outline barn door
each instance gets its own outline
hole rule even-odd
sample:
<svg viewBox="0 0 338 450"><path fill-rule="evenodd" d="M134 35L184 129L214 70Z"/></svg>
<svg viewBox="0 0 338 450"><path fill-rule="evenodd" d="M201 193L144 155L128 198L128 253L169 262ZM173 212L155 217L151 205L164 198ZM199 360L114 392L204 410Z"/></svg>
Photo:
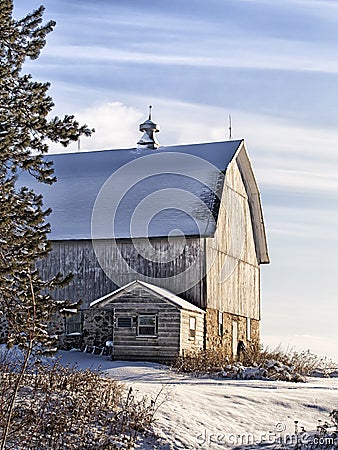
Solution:
<svg viewBox="0 0 338 450"><path fill-rule="evenodd" d="M232 349L233 357L235 357L237 356L238 338L238 322L236 321L232 321Z"/></svg>

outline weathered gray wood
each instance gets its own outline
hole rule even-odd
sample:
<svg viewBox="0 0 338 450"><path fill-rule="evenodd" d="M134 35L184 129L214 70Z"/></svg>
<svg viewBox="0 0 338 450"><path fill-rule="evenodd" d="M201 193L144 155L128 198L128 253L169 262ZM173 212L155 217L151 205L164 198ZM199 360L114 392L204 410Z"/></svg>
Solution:
<svg viewBox="0 0 338 450"><path fill-rule="evenodd" d="M254 236L252 225L251 214L246 191L236 160L233 160L227 170L223 194L223 198L228 200L220 209L217 229L214 237L206 239L207 276L206 280L207 292L207 307L225 312L255 319L260 319L259 275L260 271L256 252ZM234 228L238 222L238 229Z"/></svg>
<svg viewBox="0 0 338 450"><path fill-rule="evenodd" d="M204 344L204 316L194 315L187 311L182 311L181 316L180 342L180 348L181 346L180 353L182 353L187 350L199 349L203 348ZM189 323L190 317L196 317L196 329L195 338L191 339L189 335Z"/></svg>
<svg viewBox="0 0 338 450"><path fill-rule="evenodd" d="M104 302L104 307L100 308L101 302L86 313L86 319L84 326L87 332L86 340L91 346L94 340L101 343L112 338L114 342L113 353L116 358L130 358L137 359L144 358L155 360L172 359L185 349L194 348L201 348L203 344L203 333L204 313L187 311L159 294L134 284L126 290L121 290L119 294L110 297ZM153 314L157 319L157 329L156 336L147 337L138 334L138 315ZM189 317L196 317L196 336L193 340L189 338ZM131 327L121 328L117 326L119 317L131 317ZM98 323L109 323L109 318L113 318L110 327L105 328L100 332Z"/></svg>
<svg viewBox="0 0 338 450"><path fill-rule="evenodd" d="M79 241L56 241L52 243L52 251L47 259L40 262L39 267L45 280L60 272L64 274L73 273L73 279L69 285L55 292L55 297L60 300L67 299L74 301L79 299L83 301L82 309L87 309L92 301L105 295L130 282L140 278L137 273L143 274L156 279L155 284L176 293L181 288L173 277L191 267L196 284L180 294L181 297L199 307L204 307L203 288L203 250L202 240L198 238L187 238L183 254L178 253L181 246L181 240L171 239L172 251L179 254L174 261L170 262L153 263L140 256L132 241L120 240L115 246L112 241L106 240L96 242L96 250L103 265L111 275L112 280L105 273L98 261L91 241L87 240ZM155 248L166 251L168 247L168 240L164 238L158 238L151 241ZM144 240L138 240L138 246L145 249L149 244ZM119 274L120 286L115 285L114 280L115 273ZM127 269L124 260L130 265Z"/></svg>

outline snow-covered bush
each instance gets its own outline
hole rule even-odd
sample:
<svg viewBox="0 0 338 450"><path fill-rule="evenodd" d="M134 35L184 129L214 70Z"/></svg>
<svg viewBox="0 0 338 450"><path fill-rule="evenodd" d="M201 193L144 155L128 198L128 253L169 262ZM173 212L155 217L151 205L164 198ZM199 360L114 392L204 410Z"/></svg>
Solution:
<svg viewBox="0 0 338 450"><path fill-rule="evenodd" d="M156 401L144 397L137 399L131 387L128 392L122 384L97 372L69 367L64 367L57 362L52 365L37 363L31 365L22 378L13 412L12 423L9 432L6 448L25 450L91 449L96 450L124 448L133 449L139 434L145 434L150 430L156 408ZM0 366L0 439L5 426L7 406L16 385L16 379L19 375L15 367L15 362L12 358L9 365L2 359Z"/></svg>
<svg viewBox="0 0 338 450"><path fill-rule="evenodd" d="M289 381L298 382L305 382L305 377L294 371L294 368L281 363L281 362L274 360L268 360L258 365L246 367L240 361L233 364L226 366L225 370L220 373L221 377L235 379L248 379L271 380Z"/></svg>
<svg viewBox="0 0 338 450"><path fill-rule="evenodd" d="M191 373L197 376L203 374L217 373L223 377L239 379L264 379L303 382L306 376L326 376L334 376L335 372L333 363L325 358L321 358L317 356L309 351L297 352L290 350L285 352L279 347L273 350L259 346L251 346L241 353L238 360L230 361L223 348L217 347L205 350L198 350L187 352L182 356L179 357L173 362L172 367L179 372Z"/></svg>

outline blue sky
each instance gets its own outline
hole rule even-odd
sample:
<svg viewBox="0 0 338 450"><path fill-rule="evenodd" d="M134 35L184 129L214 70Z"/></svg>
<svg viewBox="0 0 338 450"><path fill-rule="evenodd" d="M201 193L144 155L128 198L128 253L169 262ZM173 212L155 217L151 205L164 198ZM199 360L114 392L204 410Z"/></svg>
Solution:
<svg viewBox="0 0 338 450"><path fill-rule="evenodd" d="M233 138L245 138L261 191L271 259L271 265L262 268L262 327L263 341L273 346L279 342L329 355L338 361L338 308L337 304L338 230L338 2L331 0L157 0L100 0L45 0L46 19L55 19L57 24L40 59L26 65L26 69L39 79L51 81L56 114L75 113L78 118L97 130L94 136L81 141L82 150L133 147L139 138L138 125L147 115L147 105L154 104L153 117L160 125L159 141L163 145L203 142L228 139L228 113L232 114ZM20 17L41 4L34 0L14 0L16 17Z"/></svg>

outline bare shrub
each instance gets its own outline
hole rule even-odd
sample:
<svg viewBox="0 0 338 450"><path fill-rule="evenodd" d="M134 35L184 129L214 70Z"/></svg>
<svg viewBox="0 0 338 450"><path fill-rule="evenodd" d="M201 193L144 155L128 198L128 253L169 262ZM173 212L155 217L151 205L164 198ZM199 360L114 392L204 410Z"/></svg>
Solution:
<svg viewBox="0 0 338 450"><path fill-rule="evenodd" d="M253 345L248 347L241 357L241 362L246 366L264 365L268 361L276 361L286 366L290 367L292 371L306 376L311 374L315 369L332 369L336 366L332 361L325 357L320 357L309 350L298 352L291 348L285 350L280 346L279 346L272 350L267 347L257 345Z"/></svg>
<svg viewBox="0 0 338 450"><path fill-rule="evenodd" d="M53 366L41 365L31 366L22 379L13 411L13 418L6 445L7 449L14 448L18 450L56 450L75 449L106 450L120 448L133 449L139 434L150 431L157 405L157 398L153 400L143 397L138 399L131 388L127 391L123 385L102 374L88 370L80 370L74 367L64 367L56 362ZM13 367L2 363L0 367L0 438L5 426L6 414L18 373Z"/></svg>
<svg viewBox="0 0 338 450"><path fill-rule="evenodd" d="M258 344L247 347L246 351L241 355L241 361L243 365L248 366L261 365L265 363L266 361L275 360L285 365L289 365L290 360L288 352L283 351L281 347L277 347L272 350L268 347L264 347Z"/></svg>
<svg viewBox="0 0 338 450"><path fill-rule="evenodd" d="M338 430L338 410L332 410L330 414L330 417L332 420L336 429L337 432Z"/></svg>
<svg viewBox="0 0 338 450"><path fill-rule="evenodd" d="M185 373L193 373L197 375L204 373L213 373L218 372L224 369L229 362L229 360L224 349L218 347L204 350L203 349L199 349L187 351L181 356L178 356L172 363L172 368L180 372Z"/></svg>
<svg viewBox="0 0 338 450"><path fill-rule="evenodd" d="M279 366L293 374L298 374L304 376L311 375L311 372L317 368L333 367L334 365L331 361L326 358L322 358L308 351L297 352L291 349L283 350L280 346L272 350L267 347L256 345L251 345L240 354L236 360L230 359L223 348L216 347L204 350L193 350L185 353L174 360L171 366L176 370L183 373L191 373L198 375L205 373L215 373L227 370L231 367L236 368L240 366L265 368L275 365ZM297 380L297 377L293 379Z"/></svg>
<svg viewBox="0 0 338 450"><path fill-rule="evenodd" d="M338 448L338 410L333 410L329 415L333 422L319 419L315 431L307 432L305 428L299 425L301 423L297 420L294 421L295 427L295 446L289 447L298 450L337 450Z"/></svg>

